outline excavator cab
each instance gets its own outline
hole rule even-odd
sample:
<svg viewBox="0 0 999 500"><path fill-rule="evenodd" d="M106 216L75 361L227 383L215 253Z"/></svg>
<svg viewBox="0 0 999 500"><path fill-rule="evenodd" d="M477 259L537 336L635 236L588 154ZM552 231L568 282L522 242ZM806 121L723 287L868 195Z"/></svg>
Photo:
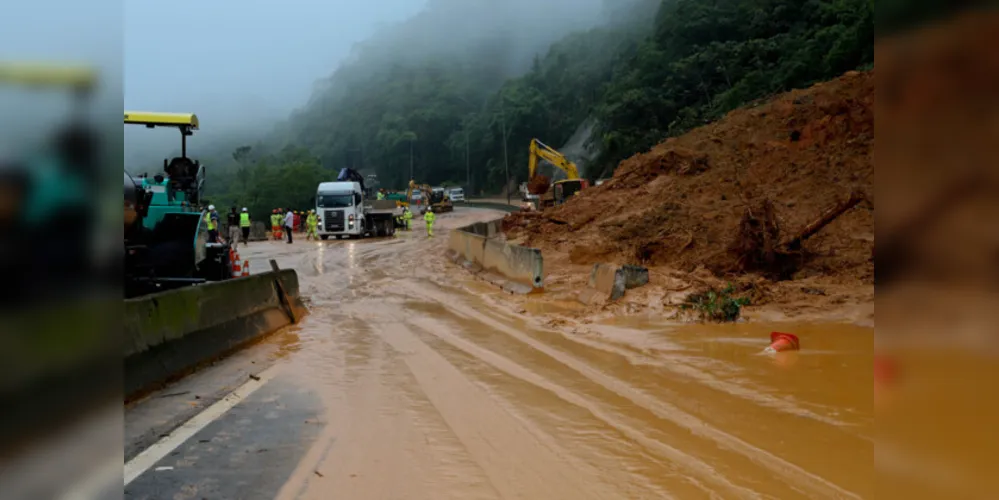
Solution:
<svg viewBox="0 0 999 500"><path fill-rule="evenodd" d="M583 190L589 187L589 182L584 179L568 179L566 180L556 181L553 186L554 194L554 199L555 205L561 205Z"/></svg>

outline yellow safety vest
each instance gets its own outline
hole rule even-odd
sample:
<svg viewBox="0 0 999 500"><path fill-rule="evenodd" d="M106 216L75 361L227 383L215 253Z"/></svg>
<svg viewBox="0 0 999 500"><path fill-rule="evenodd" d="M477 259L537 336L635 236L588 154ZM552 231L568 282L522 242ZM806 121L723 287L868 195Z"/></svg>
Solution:
<svg viewBox="0 0 999 500"><path fill-rule="evenodd" d="M206 212L205 217L206 229L210 231L216 229L213 221L211 217L211 213L210 212Z"/></svg>
<svg viewBox="0 0 999 500"><path fill-rule="evenodd" d="M432 212L427 212L424 216L425 221L429 224L430 224L434 223L435 219L435 214Z"/></svg>
<svg viewBox="0 0 999 500"><path fill-rule="evenodd" d="M243 227L251 227L251 223L250 218L248 213L242 212L244 213L240 213L240 226Z"/></svg>

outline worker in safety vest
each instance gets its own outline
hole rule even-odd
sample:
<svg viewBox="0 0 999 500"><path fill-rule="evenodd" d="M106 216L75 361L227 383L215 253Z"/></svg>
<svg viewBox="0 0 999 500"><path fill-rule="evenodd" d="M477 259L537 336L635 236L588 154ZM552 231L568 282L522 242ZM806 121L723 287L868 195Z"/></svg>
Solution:
<svg viewBox="0 0 999 500"><path fill-rule="evenodd" d="M272 231L272 237L274 240L278 240L282 239L281 228L281 217L278 209L274 209L272 213L270 218Z"/></svg>
<svg viewBox="0 0 999 500"><path fill-rule="evenodd" d="M411 211L410 211L408 207L404 207L403 218L405 222L406 230L409 231L412 229L412 223L413 215Z"/></svg>
<svg viewBox="0 0 999 500"><path fill-rule="evenodd" d="M436 217L433 211L432 207L428 207L427 211L424 215L424 219L426 223L426 229L428 237L433 237L433 227Z"/></svg>
<svg viewBox="0 0 999 500"><path fill-rule="evenodd" d="M317 231L318 221L318 217L314 209L310 210L306 219L307 231L307 240L315 239L315 241L319 239Z"/></svg>
<svg viewBox="0 0 999 500"><path fill-rule="evenodd" d="M386 198L384 189L380 189L377 193L376 197L378 201L379 200L383 200Z"/></svg>
<svg viewBox="0 0 999 500"><path fill-rule="evenodd" d="M218 243L218 233L219 217L214 205L210 205L204 216L205 225L208 232L208 242L213 243Z"/></svg>
<svg viewBox="0 0 999 500"><path fill-rule="evenodd" d="M250 234L251 226L251 222L249 214L247 208L243 206L240 216L239 224L242 238L241 238L244 245L248 244L248 239Z"/></svg>

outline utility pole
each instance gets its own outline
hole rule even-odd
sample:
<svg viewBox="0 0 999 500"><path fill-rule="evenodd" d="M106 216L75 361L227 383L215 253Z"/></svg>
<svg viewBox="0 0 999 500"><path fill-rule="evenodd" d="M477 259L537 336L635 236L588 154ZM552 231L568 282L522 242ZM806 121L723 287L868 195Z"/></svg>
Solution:
<svg viewBox="0 0 999 500"><path fill-rule="evenodd" d="M414 174L414 155L413 153L414 141L412 138L410 141L410 178L411 180L415 179Z"/></svg>
<svg viewBox="0 0 999 500"><path fill-rule="evenodd" d="M467 128L466 129L466 187L471 195L472 190L470 172L470 153L469 132Z"/></svg>
<svg viewBox="0 0 999 500"><path fill-rule="evenodd" d="M510 185L510 179L508 155L508 134L505 117L505 106L503 106L503 101L501 96L501 116L503 132L504 150L504 157L506 180L505 188L507 191L507 200L509 205L511 200Z"/></svg>

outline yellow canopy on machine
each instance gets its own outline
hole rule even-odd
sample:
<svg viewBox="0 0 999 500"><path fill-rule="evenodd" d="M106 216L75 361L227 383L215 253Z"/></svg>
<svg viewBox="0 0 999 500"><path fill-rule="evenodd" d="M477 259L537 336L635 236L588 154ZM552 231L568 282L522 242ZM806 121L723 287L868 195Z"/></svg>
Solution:
<svg viewBox="0 0 999 500"><path fill-rule="evenodd" d="M198 129L199 123L197 116L193 113L175 113L132 111L124 111L124 123L144 125L149 128L160 126L176 127L194 130Z"/></svg>
<svg viewBox="0 0 999 500"><path fill-rule="evenodd" d="M98 79L98 72L94 67L51 63L0 62L0 82L29 86L52 86L69 87L88 90L96 86Z"/></svg>

